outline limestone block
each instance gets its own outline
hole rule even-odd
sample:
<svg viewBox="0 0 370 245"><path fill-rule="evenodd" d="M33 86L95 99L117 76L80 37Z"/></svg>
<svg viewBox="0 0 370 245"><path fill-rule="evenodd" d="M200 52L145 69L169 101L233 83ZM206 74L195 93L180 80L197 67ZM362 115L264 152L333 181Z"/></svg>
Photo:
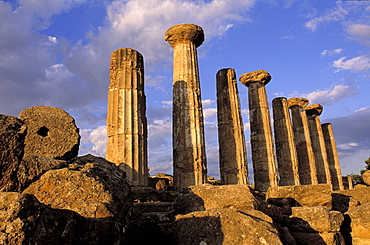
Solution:
<svg viewBox="0 0 370 245"><path fill-rule="evenodd" d="M14 185L14 181L16 178L16 173L19 166L24 153L24 143L26 132L26 126L23 121L17 118L10 116L0 114L0 190L5 191L13 191L17 188Z"/></svg>
<svg viewBox="0 0 370 245"><path fill-rule="evenodd" d="M61 109L47 106L36 106L23 110L18 117L26 123L28 129L25 141L25 148L24 150L26 154L55 159L68 160L78 155L80 139L79 130L76 125L74 119L66 112Z"/></svg>
<svg viewBox="0 0 370 245"><path fill-rule="evenodd" d="M288 186L270 187L266 194L266 199L275 198L292 198L299 203L299 204L304 207L321 206L325 206L331 210L331 203L332 199L331 194L332 192L331 185L325 184L319 184L317 185L306 185Z"/></svg>
<svg viewBox="0 0 370 245"><path fill-rule="evenodd" d="M362 178L365 184L368 184L366 185L370 186L370 170L367 170L369 171L365 171L362 175Z"/></svg>
<svg viewBox="0 0 370 245"><path fill-rule="evenodd" d="M200 185L198 186L190 186L188 191L180 194L175 203L174 208L176 213L181 213L183 214L196 211L201 211L213 209L218 208L228 208L234 210L240 211L253 210L259 208L259 202L254 195L253 190L246 185L222 185L218 186L210 185Z"/></svg>
<svg viewBox="0 0 370 245"><path fill-rule="evenodd" d="M370 203L366 203L366 204L359 206L348 211L346 214L348 214L351 221L350 223L351 229L351 234L353 242L354 245L370 244Z"/></svg>
<svg viewBox="0 0 370 245"><path fill-rule="evenodd" d="M55 245L72 244L120 244L123 235L122 230L122 226L119 222L115 222L104 219L97 219L85 218L70 210L53 209L49 206L41 203L32 195L28 194L23 195L19 193L11 192L0 192L0 244L6 245L25 244L51 244Z"/></svg>
<svg viewBox="0 0 370 245"><path fill-rule="evenodd" d="M35 195L40 202L50 205L52 208L72 210L85 217L96 218L109 218L119 220L124 218L132 204L132 200L130 188L125 178L125 173L118 168L115 164L109 162L102 158L88 155L76 158L66 168L51 170L42 175L40 179L29 186L23 193L29 193Z"/></svg>
<svg viewBox="0 0 370 245"><path fill-rule="evenodd" d="M313 245L311 244L320 245L345 245L345 242L343 237L340 232L332 233L318 233L298 232L293 232L291 233L295 240L297 244L302 245Z"/></svg>
<svg viewBox="0 0 370 245"><path fill-rule="evenodd" d="M370 187L363 186L363 188L359 188L357 187L353 189L343 190L335 191L335 193L340 193L349 196L353 197L355 199L360 202L360 204L370 203ZM358 186L360 185L355 185Z"/></svg>
<svg viewBox="0 0 370 245"><path fill-rule="evenodd" d="M200 212L194 212L184 215L178 215L175 217L174 230L175 244L187 245L202 244L229 244L242 245L269 244L273 244L275 245L282 244L276 229L271 223L266 221L267 217L261 212L257 211L241 213L228 209L214 209Z"/></svg>
<svg viewBox="0 0 370 245"><path fill-rule="evenodd" d="M338 211L330 211L325 207L292 207L292 214L290 217L292 221L288 221L290 230L308 232L339 232L342 223L344 219L343 214Z"/></svg>

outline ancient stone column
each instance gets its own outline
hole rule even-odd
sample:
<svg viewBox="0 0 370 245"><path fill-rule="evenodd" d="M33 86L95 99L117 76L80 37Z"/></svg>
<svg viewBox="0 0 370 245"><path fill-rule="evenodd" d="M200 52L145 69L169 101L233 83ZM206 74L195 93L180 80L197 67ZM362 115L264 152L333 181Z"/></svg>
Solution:
<svg viewBox="0 0 370 245"><path fill-rule="evenodd" d="M242 119L240 109L240 102L234 69L220 69L216 75L217 91L217 107L218 129L219 155L221 180L221 184L249 184L246 153L246 146Z"/></svg>
<svg viewBox="0 0 370 245"><path fill-rule="evenodd" d="M352 177L348 175L349 176L342 176L343 189L345 189L343 190L353 189L353 184Z"/></svg>
<svg viewBox="0 0 370 245"><path fill-rule="evenodd" d="M278 170L280 178L279 181L279 185L281 186L300 185L298 170L298 160L294 140L294 136L288 104L288 100L283 97L280 97L273 99L272 104L273 108L274 130L276 151L276 155L278 166Z"/></svg>
<svg viewBox="0 0 370 245"><path fill-rule="evenodd" d="M141 54L135 50L127 48L119 49L113 52L110 62L110 85L108 88L108 104L107 125L108 143L106 151L106 159L120 166L126 172L128 181L135 186L147 186L148 178L147 145L146 99L144 91L144 67L143 58Z"/></svg>
<svg viewBox="0 0 370 245"><path fill-rule="evenodd" d="M309 131L308 122L305 109L309 102L307 99L301 98L292 98L288 100L288 104L291 111L292 122L296 148L298 160L298 168L300 179L300 183L303 185L318 184L316 173L316 168L313 150Z"/></svg>
<svg viewBox="0 0 370 245"><path fill-rule="evenodd" d="M207 177L206 158L204 132L203 114L201 100L201 96L198 67L197 52L196 48L200 46L204 40L204 34L202 28L196 25L190 24L181 24L170 27L165 34L165 39L174 49L173 84L173 137L174 185L176 189L187 187L191 185L196 185L205 184Z"/></svg>
<svg viewBox="0 0 370 245"><path fill-rule="evenodd" d="M321 125L321 122L319 116L321 115L323 108L320 104L313 104L315 105L310 105L306 107L306 113L308 120L308 124L310 133L311 141L315 159L318 183L322 183L331 184L329 165L327 160L327 156L326 151L325 142Z"/></svg>
<svg viewBox="0 0 370 245"><path fill-rule="evenodd" d="M332 123L325 123L323 124L322 125L322 129L324 137L328 162L331 176L331 180L332 184L334 190L343 190L343 184L341 170L336 144L332 127Z"/></svg>
<svg viewBox="0 0 370 245"><path fill-rule="evenodd" d="M252 158L254 174L255 189L258 191L266 191L270 187L276 187L278 184L278 175L276 166L273 141L270 118L269 110L265 86L271 79L270 75L265 69L253 72L242 74L239 80L246 86L248 87L248 95L250 119L250 136L252 151Z"/></svg>

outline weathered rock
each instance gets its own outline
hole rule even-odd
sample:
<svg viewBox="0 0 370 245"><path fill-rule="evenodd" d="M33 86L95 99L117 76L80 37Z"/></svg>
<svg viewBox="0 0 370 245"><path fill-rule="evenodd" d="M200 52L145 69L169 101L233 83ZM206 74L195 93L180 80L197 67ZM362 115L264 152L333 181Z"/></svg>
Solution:
<svg viewBox="0 0 370 245"><path fill-rule="evenodd" d="M292 210L291 220L288 223L289 229L292 231L315 232L339 232L342 223L344 219L343 215L338 211L330 211L325 207L293 207Z"/></svg>
<svg viewBox="0 0 370 245"><path fill-rule="evenodd" d="M148 185L154 189L159 190L169 190L173 189L173 176L163 173L158 173L153 177L149 177L148 181Z"/></svg>
<svg viewBox="0 0 370 245"><path fill-rule="evenodd" d="M292 198L300 204L301 206L305 207L320 206L324 206L331 210L331 203L332 199L331 194L332 192L331 185L325 184L319 184L317 185L305 185L289 186L285 186L273 187L269 188L266 194L266 199L268 200L271 198Z"/></svg>
<svg viewBox="0 0 370 245"><path fill-rule="evenodd" d="M370 187L367 187L363 185L363 187L356 187L360 185L356 185L354 189L350 189L346 190L335 191L335 193L339 193L343 194L347 196L351 196L362 204L369 203L370 201Z"/></svg>
<svg viewBox="0 0 370 245"><path fill-rule="evenodd" d="M351 234L352 238L353 245L357 245L370 244L370 203L366 203L366 204L359 206L348 211L346 214L348 214L350 219Z"/></svg>
<svg viewBox="0 0 370 245"><path fill-rule="evenodd" d="M341 211L339 212L344 213L351 209L360 205L359 201L358 201L354 198L351 196L346 195L339 193L332 193L332 210Z"/></svg>
<svg viewBox="0 0 370 245"><path fill-rule="evenodd" d="M60 169L50 170L41 176L39 180L31 184L23 193L27 193L34 194L40 202L50 205L53 208L72 210L85 217L96 218L108 218L122 221L125 217L132 204L132 199L130 191L130 187L125 178L125 173L115 165L102 158L86 155L87 156L77 157L71 161L68 167Z"/></svg>
<svg viewBox="0 0 370 245"><path fill-rule="evenodd" d="M26 132L26 126L23 121L17 118L5 115L0 115L0 190L5 191L12 191L15 189L14 185L14 181L16 178L16 173L24 153L24 143Z"/></svg>
<svg viewBox="0 0 370 245"><path fill-rule="evenodd" d="M297 232L293 232L291 233L295 240L297 244L302 245L313 245L311 244L320 245L345 245L345 243L343 237L340 232L332 233L317 233Z"/></svg>
<svg viewBox="0 0 370 245"><path fill-rule="evenodd" d="M17 179L15 184L17 187L15 191L20 192L27 188L30 184L39 179L41 175L51 169L55 168L59 168L67 166L67 162L63 160L50 159L48 158L29 155L25 154L17 171L16 176L17 174Z"/></svg>
<svg viewBox="0 0 370 245"><path fill-rule="evenodd" d="M235 245L258 244L273 244L275 245L282 244L279 237L276 228L270 223L271 219L260 211L253 210L253 212L247 211L242 213L227 209L214 209L200 212L195 212L184 215L178 215L175 217L174 230L175 244L187 245L202 244L231 244Z"/></svg>
<svg viewBox="0 0 370 245"><path fill-rule="evenodd" d="M25 244L51 244L55 245L74 244L84 244L88 245L105 244L120 244L122 236L122 228L119 223L110 221L105 219L99 219L85 218L72 211L67 210L53 209L49 206L41 203L31 194L21 194L13 192L0 192L0 244L6 245Z"/></svg>
<svg viewBox="0 0 370 245"><path fill-rule="evenodd" d="M18 117L25 122L27 126L27 135L26 135L24 152L27 154L32 155L55 159L69 160L78 155L80 139L79 130L76 125L74 119L66 112L58 108L46 106L36 106L23 110Z"/></svg>
<svg viewBox="0 0 370 245"><path fill-rule="evenodd" d="M179 213L183 214L196 211L201 211L213 209L218 208L226 208L238 211L244 211L257 209L259 206L259 202L254 195L253 190L246 185L222 185L218 186L210 185L202 185L198 186L190 186L187 191L180 194L176 201L175 206L174 204L175 213Z"/></svg>
<svg viewBox="0 0 370 245"><path fill-rule="evenodd" d="M364 172L363 171L362 178L365 184L368 184L366 185L370 186L370 170L368 170Z"/></svg>

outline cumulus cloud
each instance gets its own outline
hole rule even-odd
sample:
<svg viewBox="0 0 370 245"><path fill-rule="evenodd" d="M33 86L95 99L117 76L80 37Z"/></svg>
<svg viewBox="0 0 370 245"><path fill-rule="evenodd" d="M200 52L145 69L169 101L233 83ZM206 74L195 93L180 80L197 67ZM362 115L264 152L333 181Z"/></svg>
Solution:
<svg viewBox="0 0 370 245"><path fill-rule="evenodd" d="M105 124L104 126L100 126L94 129L82 129L80 132L81 136L81 140L80 153L85 154L91 154L99 156L105 157L105 152L107 144L107 134Z"/></svg>
<svg viewBox="0 0 370 245"><path fill-rule="evenodd" d="M370 69L370 57L366 55L362 55L362 56L355 57L351 59L345 60L348 58L346 57L342 57L339 59L333 62L333 66L337 68L337 72L343 70L348 70L352 72L360 72L365 71Z"/></svg>
<svg viewBox="0 0 370 245"><path fill-rule="evenodd" d="M358 93L353 86L345 85L335 85L334 87L323 90L317 90L313 92L307 94L303 94L299 96L302 97L307 98L310 102L312 104L318 103L324 106L330 105L331 104L342 99L353 95Z"/></svg>
<svg viewBox="0 0 370 245"><path fill-rule="evenodd" d="M370 45L370 25L368 25L360 23L349 23L345 29L349 35L351 35L353 39L354 39L358 41L367 45Z"/></svg>

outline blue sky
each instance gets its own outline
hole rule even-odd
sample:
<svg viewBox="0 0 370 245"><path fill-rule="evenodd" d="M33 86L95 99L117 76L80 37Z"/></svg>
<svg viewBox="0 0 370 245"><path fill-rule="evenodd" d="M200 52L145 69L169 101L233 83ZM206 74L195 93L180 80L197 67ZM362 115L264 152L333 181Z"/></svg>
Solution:
<svg viewBox="0 0 370 245"><path fill-rule="evenodd" d="M264 69L272 75L272 80L266 87L269 101L278 96L308 98L312 104L319 103L325 107L320 121L333 123L343 174L357 173L364 168L364 160L370 157L370 50L370 1L299 0L148 0L0 0L0 113L15 116L24 109L38 105L56 106L68 112L76 119L82 135L80 154L90 153L104 157L106 142L105 125L110 54L117 48L133 48L143 54L145 63L145 86L147 98L147 113L149 133L149 165L152 174L159 172L172 173L171 124L172 77L172 48L163 40L165 31L174 24L191 23L199 25L204 29L206 40L198 49L201 86L206 128L205 132L209 175L218 177L218 162L215 77L218 70L224 68L234 68L238 77L243 73ZM249 143L249 128L247 88L238 83L246 138ZM249 168L251 173L250 147L248 143Z"/></svg>

